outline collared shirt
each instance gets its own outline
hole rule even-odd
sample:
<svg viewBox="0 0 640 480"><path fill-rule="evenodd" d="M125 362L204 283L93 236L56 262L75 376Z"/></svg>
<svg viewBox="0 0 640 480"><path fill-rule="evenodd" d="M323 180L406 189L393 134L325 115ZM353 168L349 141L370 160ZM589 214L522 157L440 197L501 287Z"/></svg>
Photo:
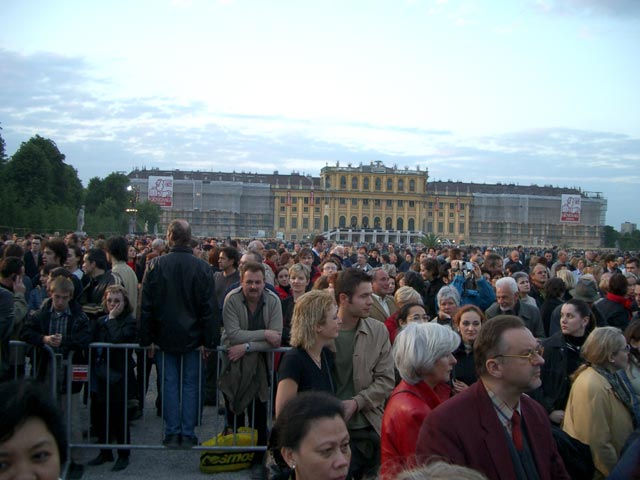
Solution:
<svg viewBox="0 0 640 480"><path fill-rule="evenodd" d="M383 309L387 318L391 315L387 302L385 301L386 297L381 297L374 293L372 293L373 298L380 304Z"/></svg>
<svg viewBox="0 0 640 480"><path fill-rule="evenodd" d="M520 401L516 406L514 410L501 399L483 382L485 388L491 400L499 420L503 426L508 431L509 435L512 435L512 428L511 419L513 415L513 412L517 410L520 415L521 415Z"/></svg>
<svg viewBox="0 0 640 480"><path fill-rule="evenodd" d="M252 312L250 308L246 298L242 293L243 302L247 310L248 324L248 330L254 331L255 330L264 330L266 326L263 316L263 308L265 304L264 293L261 297L254 312Z"/></svg>
<svg viewBox="0 0 640 480"><path fill-rule="evenodd" d="M50 314L51 314L50 318L49 333L50 335L59 333L65 335L67 334L68 321L71 317L71 312L69 308L66 309L62 312L56 312L52 305L49 310Z"/></svg>

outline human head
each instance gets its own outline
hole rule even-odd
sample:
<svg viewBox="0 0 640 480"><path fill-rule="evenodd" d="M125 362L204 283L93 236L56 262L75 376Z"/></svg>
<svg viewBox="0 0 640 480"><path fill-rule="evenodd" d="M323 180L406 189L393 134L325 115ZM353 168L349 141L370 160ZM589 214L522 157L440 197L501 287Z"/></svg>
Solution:
<svg viewBox="0 0 640 480"><path fill-rule="evenodd" d="M584 274L586 275L581 276L574 288L570 290L570 294L573 298L582 300L588 303L592 303L599 299L600 297L596 283L592 275Z"/></svg>
<svg viewBox="0 0 640 480"><path fill-rule="evenodd" d="M533 284L538 288L542 288L548 279L548 270L546 266L542 264L538 263L533 268L530 279Z"/></svg>
<svg viewBox="0 0 640 480"><path fill-rule="evenodd" d="M625 266L625 270L635 275L636 275L636 277L640 276L640 260L636 257L631 257L626 261Z"/></svg>
<svg viewBox="0 0 640 480"><path fill-rule="evenodd" d="M524 295L530 293L530 284L529 275L524 272L515 272L511 277L516 281L518 288L519 293Z"/></svg>
<svg viewBox="0 0 640 480"><path fill-rule="evenodd" d="M81 248L78 245L68 246L68 253L67 260L65 265L71 270L75 271L81 265L82 261L83 253Z"/></svg>
<svg viewBox="0 0 640 480"><path fill-rule="evenodd" d="M242 290L245 298L250 301L258 301L261 297L264 291L265 279L265 268L261 263L253 262L246 262L240 269L240 274Z"/></svg>
<svg viewBox="0 0 640 480"><path fill-rule="evenodd" d="M421 261L420 264L420 272L424 279L425 280L432 281L440 277L440 265L438 261L434 258L428 258Z"/></svg>
<svg viewBox="0 0 640 480"><path fill-rule="evenodd" d="M560 279L564 282L565 286L565 290L569 290L575 287L576 282L575 278L573 274L570 270L566 269L560 269L556 271L556 277Z"/></svg>
<svg viewBox="0 0 640 480"><path fill-rule="evenodd" d="M229 267L230 263L234 269L238 268L239 261L240 259L240 255L237 249L229 246L221 247L218 258L218 262L221 269L224 270Z"/></svg>
<svg viewBox="0 0 640 480"><path fill-rule="evenodd" d="M300 291L304 291L309 283L310 279L310 271L309 267L305 264L299 263L295 263L288 269L289 275L289 282L293 290Z"/></svg>
<svg viewBox="0 0 640 480"><path fill-rule="evenodd" d="M125 238L121 236L115 236L108 239L107 244L107 250L110 257L116 261L125 262L128 260L128 246L127 242Z"/></svg>
<svg viewBox="0 0 640 480"><path fill-rule="evenodd" d="M326 242L326 238L322 235L318 235L314 237L313 242L313 246L316 251L320 252L325 250L327 245Z"/></svg>
<svg viewBox="0 0 640 480"><path fill-rule="evenodd" d="M640 348L640 320L634 320L629 324L625 330L624 334L628 344L633 348L637 350Z"/></svg>
<svg viewBox="0 0 640 480"><path fill-rule="evenodd" d="M4 258L0 261L0 279L12 279L24 273L24 262L22 258L14 257L9 256Z"/></svg>
<svg viewBox="0 0 640 480"><path fill-rule="evenodd" d="M417 302L413 303L407 303L402 306L399 310L397 316L397 323L399 327L405 327L408 323L415 322L425 322L429 321L429 317L426 313L426 310L421 302Z"/></svg>
<svg viewBox="0 0 640 480"><path fill-rule="evenodd" d="M108 268L108 264L106 255L104 251L100 249L93 248L86 253L84 257L83 269L85 273L91 277L94 277L100 274Z"/></svg>
<svg viewBox="0 0 640 480"><path fill-rule="evenodd" d="M506 346L504 345L503 336L505 332L515 329L526 329L524 322L518 317L511 315L499 315L486 321L483 326L474 345L474 362L478 376L487 374L486 362L490 359L502 353Z"/></svg>
<svg viewBox="0 0 640 480"><path fill-rule="evenodd" d="M185 220L181 219L177 219L170 222L167 232L167 239L170 246L188 246L191 239L191 229L189 223Z"/></svg>
<svg viewBox="0 0 640 480"><path fill-rule="evenodd" d="M402 286L394 293L394 298L396 305L400 308L408 303L416 303L423 304L423 300L419 293L416 290L409 286Z"/></svg>
<svg viewBox="0 0 640 480"><path fill-rule="evenodd" d="M549 280L545 285L545 293L547 298L561 299L566 291L566 284L561 278L555 277Z"/></svg>
<svg viewBox="0 0 640 480"><path fill-rule="evenodd" d="M519 295L518 292L518 287L515 280L511 277L504 277L496 281L496 300L501 310L505 311L514 308L518 300Z"/></svg>
<svg viewBox="0 0 640 480"><path fill-rule="evenodd" d="M581 354L585 361L608 370L618 370L626 367L628 359L627 356L627 343L623 334L618 328L608 326L595 328L588 336L581 350Z"/></svg>
<svg viewBox="0 0 640 480"><path fill-rule="evenodd" d="M450 317L454 316L461 302L460 295L456 288L452 286L443 286L438 292L436 297L437 303L441 312L446 315Z"/></svg>
<svg viewBox="0 0 640 480"><path fill-rule="evenodd" d="M561 306L560 319L560 326L564 335L568 335L576 337L582 337L587 330L591 330L595 323L593 316L588 304L584 301L573 298L567 301Z"/></svg>
<svg viewBox="0 0 640 480"><path fill-rule="evenodd" d="M374 293L379 296L384 297L387 293L389 289L389 274L384 269L380 268L374 268L370 273L372 280L372 288Z"/></svg>
<svg viewBox="0 0 640 480"><path fill-rule="evenodd" d="M289 273L287 268L283 266L281 266L276 269L275 275L275 279L276 285L280 286L281 287L289 287Z"/></svg>
<svg viewBox="0 0 640 480"><path fill-rule="evenodd" d="M395 480L448 480L452 479L461 480L488 480L484 475L470 468L458 465L449 464L442 461L438 461L409 470L404 471L395 476Z"/></svg>
<svg viewBox="0 0 640 480"><path fill-rule="evenodd" d="M57 312L62 312L68 309L71 299L73 298L74 288L73 282L68 278L64 276L57 276L50 280L48 286L48 293L52 300L52 307Z"/></svg>
<svg viewBox="0 0 640 480"><path fill-rule="evenodd" d="M425 380L429 383L438 383L446 381L442 372L434 367L444 358L453 358L452 353L459 345L460 339L456 333L448 327L433 322L423 323L411 322L397 335L393 347L393 356L396 367L402 379L413 385ZM450 366L451 367L455 364L455 360Z"/></svg>
<svg viewBox="0 0 640 480"><path fill-rule="evenodd" d="M624 296L627 294L628 282L624 275L620 273L616 273L611 276L609 281L608 290L611 293L615 295Z"/></svg>
<svg viewBox="0 0 640 480"><path fill-rule="evenodd" d="M68 253L68 248L62 239L52 239L44 242L42 249L42 260L44 264L53 263L59 266L63 266L66 261Z"/></svg>
<svg viewBox="0 0 640 480"><path fill-rule="evenodd" d="M253 240L248 244L247 249L248 251L255 252L259 253L263 258L266 252L265 247L263 242L259 240Z"/></svg>
<svg viewBox="0 0 640 480"><path fill-rule="evenodd" d="M334 285L335 296L340 309L341 318L345 319L345 315L354 318L361 318L368 317L373 301L372 296L371 277L365 272L352 268L348 268L339 273Z"/></svg>
<svg viewBox="0 0 640 480"><path fill-rule="evenodd" d="M471 344L475 341L483 323L486 321L486 316L479 307L470 304L462 307L457 311L453 319L454 328L458 330L463 340L467 344Z"/></svg>
<svg viewBox="0 0 640 480"><path fill-rule="evenodd" d="M61 467L67 460L67 444L63 417L49 393L42 385L30 380L0 382L0 450L16 461L8 466L8 471L3 469L0 475L8 474L8 478L37 478L43 480L59 479ZM34 449L37 453L34 459Z"/></svg>
<svg viewBox="0 0 640 480"><path fill-rule="evenodd" d="M121 302L124 302L124 306L122 314L126 316L132 313L133 309L129 298L127 290L121 285L109 285L105 290L103 297L102 304L105 311L110 312L112 308L108 307L113 304L111 300L117 299L118 294L122 296Z"/></svg>
<svg viewBox="0 0 640 480"><path fill-rule="evenodd" d="M248 262L262 263L263 262L263 258L262 257L259 253L255 252L248 251L242 255L239 261L239 269L242 270L243 265Z"/></svg>
<svg viewBox="0 0 640 480"><path fill-rule="evenodd" d="M295 396L285 404L273 427L270 445L274 450L274 456L283 468L285 463L289 468L294 468L301 478L330 478L347 476L351 455L348 430L344 418L344 411L341 401L326 392L307 391Z"/></svg>
<svg viewBox="0 0 640 480"><path fill-rule="evenodd" d="M298 262L305 265L310 268L313 264L314 259L314 255L311 249L307 247L303 247L300 251L297 256Z"/></svg>
<svg viewBox="0 0 640 480"><path fill-rule="evenodd" d="M317 331L327 324L329 314L335 316L337 309L334 298L330 293L325 290L311 290L298 298L295 304L291 322L291 338L290 343L292 347L296 347L308 350L314 346L316 342ZM337 327L335 332L336 336L338 332ZM338 324L336 321L336 328Z"/></svg>
<svg viewBox="0 0 640 480"><path fill-rule="evenodd" d="M328 258L323 261L320 265L320 270L323 276L324 275L329 275L336 272L340 269L340 267L332 258Z"/></svg>

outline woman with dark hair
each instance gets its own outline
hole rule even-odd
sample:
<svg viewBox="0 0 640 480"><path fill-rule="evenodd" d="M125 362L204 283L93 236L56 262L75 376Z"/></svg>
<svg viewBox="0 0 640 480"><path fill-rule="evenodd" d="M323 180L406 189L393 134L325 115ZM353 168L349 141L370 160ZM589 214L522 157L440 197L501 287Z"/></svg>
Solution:
<svg viewBox="0 0 640 480"><path fill-rule="evenodd" d="M566 290L566 283L558 277L549 279L545 286L545 299L540 311L541 317L543 324L545 336L549 336L551 317L554 310L565 302L563 298Z"/></svg>
<svg viewBox="0 0 640 480"><path fill-rule="evenodd" d="M290 296L291 296L291 289L289 281L289 275L288 268L284 266L280 266L276 269L275 280L275 290L281 300L283 300Z"/></svg>
<svg viewBox="0 0 640 480"><path fill-rule="evenodd" d="M275 422L271 435L270 448L280 472L271 478L281 480L305 480L324 479L345 480L347 476L351 457L350 440L344 417L342 402L333 396L323 392L304 392L293 398L283 406L283 410Z"/></svg>
<svg viewBox="0 0 640 480"><path fill-rule="evenodd" d="M626 370L626 374L630 385L635 395L640 399L640 320L634 320L629 324L624 333L625 337L630 348L629 364Z"/></svg>
<svg viewBox="0 0 640 480"><path fill-rule="evenodd" d="M571 386L570 377L583 362L580 352L587 337L588 332L595 324L589 306L584 300L572 299L561 305L560 331L543 340L542 345L544 349L543 357L545 362L541 369L542 386L529 394L535 399L546 409L552 423L560 425L564 417L565 409Z"/></svg>
<svg viewBox="0 0 640 480"><path fill-rule="evenodd" d="M486 317L480 308L474 305L465 305L458 310L453 319L453 324L454 328L459 334L462 340L460 344L453 354L457 361L452 373L452 377L453 393L459 393L477 381L477 376L474 363L473 350L473 345L481 329L482 325L486 320Z"/></svg>
<svg viewBox="0 0 640 480"><path fill-rule="evenodd" d="M91 377L92 419L100 443L109 443L110 439L107 435L115 437L119 444L129 443L130 436L128 422L125 424L127 399L125 395L125 382L132 378L133 360L129 349L109 349L100 347L92 349ZM96 321L92 342L109 343L134 343L137 338L137 323L126 290L121 285L110 285L105 291L103 303L108 315ZM130 451L126 449L118 449L118 459L111 471L121 471L128 466ZM89 465L94 466L113 461L113 455L111 449L102 449L97 457L90 461ZM133 382L129 383L133 389Z"/></svg>
<svg viewBox="0 0 640 480"><path fill-rule="evenodd" d="M427 289L424 281L422 276L418 273L412 270L408 270L405 274L403 278L404 286L408 286L412 288L418 292L423 300L423 304L426 299L427 293ZM425 303L425 309L427 310L427 314L429 314L429 310ZM435 311L435 297L433 306Z"/></svg>
<svg viewBox="0 0 640 480"><path fill-rule="evenodd" d="M423 295L425 307L428 315L432 318L437 315L436 300L437 295L440 289L445 286L444 280L442 278L439 261L433 258L428 258L420 262L420 272L425 282L429 282Z"/></svg>
<svg viewBox="0 0 640 480"><path fill-rule="evenodd" d="M0 455L0 479L35 478L39 480L56 480L60 477L61 467L67 460L67 444L62 416L48 392L39 384L31 380L0 382Z"/></svg>
<svg viewBox="0 0 640 480"><path fill-rule="evenodd" d="M628 325L632 315L631 310L633 301L627 297L628 282L625 276L620 273L614 273L609 280L608 290L604 299L593 306L599 311L607 325L616 327L624 331Z"/></svg>

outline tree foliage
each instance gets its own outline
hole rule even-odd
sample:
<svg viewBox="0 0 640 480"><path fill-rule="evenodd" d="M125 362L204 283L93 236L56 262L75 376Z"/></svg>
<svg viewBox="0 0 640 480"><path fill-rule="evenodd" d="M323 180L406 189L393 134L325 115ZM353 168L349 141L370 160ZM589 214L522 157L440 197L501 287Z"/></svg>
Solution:
<svg viewBox="0 0 640 480"><path fill-rule="evenodd" d="M419 240L419 242L423 245L428 248L436 248L439 246L440 242L440 238L434 233L429 233L422 236Z"/></svg>
<svg viewBox="0 0 640 480"><path fill-rule="evenodd" d="M620 236L620 232L616 231L614 227L608 225L603 228L604 240L604 248L617 248L617 242Z"/></svg>
<svg viewBox="0 0 640 480"><path fill-rule="evenodd" d="M0 216L3 224L22 227L40 231L71 230L75 229L77 212L83 200L83 189L76 170L71 166L64 163L65 155L61 153L53 141L36 135L28 141L23 143L9 161L5 164L0 172L0 182L3 187L0 191Z"/></svg>
<svg viewBox="0 0 640 480"><path fill-rule="evenodd" d="M161 212L160 206L152 202L146 200L137 204L137 222L136 231L141 232L145 230L145 223L149 232L153 231L155 225L159 224Z"/></svg>
<svg viewBox="0 0 640 480"><path fill-rule="evenodd" d="M7 160L6 153L6 146L5 142L0 132L0 166L0 170L4 164L5 164ZM0 125L0 131L1 132L2 131L2 127Z"/></svg>

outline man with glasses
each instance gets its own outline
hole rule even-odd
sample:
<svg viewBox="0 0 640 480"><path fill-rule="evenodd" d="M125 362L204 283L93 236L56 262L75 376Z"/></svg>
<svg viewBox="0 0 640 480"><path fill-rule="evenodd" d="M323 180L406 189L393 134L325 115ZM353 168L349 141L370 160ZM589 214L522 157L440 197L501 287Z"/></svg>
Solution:
<svg viewBox="0 0 640 480"><path fill-rule="evenodd" d="M521 319L512 315L500 315L485 322L474 344L474 363L480 380L433 411L421 427L416 454L422 463L437 459L460 465L465 465L482 473L490 479L535 479L546 480L570 478L557 449L546 413L542 407L524 393L541 386L540 371L544 361L539 343L525 326Z"/></svg>

